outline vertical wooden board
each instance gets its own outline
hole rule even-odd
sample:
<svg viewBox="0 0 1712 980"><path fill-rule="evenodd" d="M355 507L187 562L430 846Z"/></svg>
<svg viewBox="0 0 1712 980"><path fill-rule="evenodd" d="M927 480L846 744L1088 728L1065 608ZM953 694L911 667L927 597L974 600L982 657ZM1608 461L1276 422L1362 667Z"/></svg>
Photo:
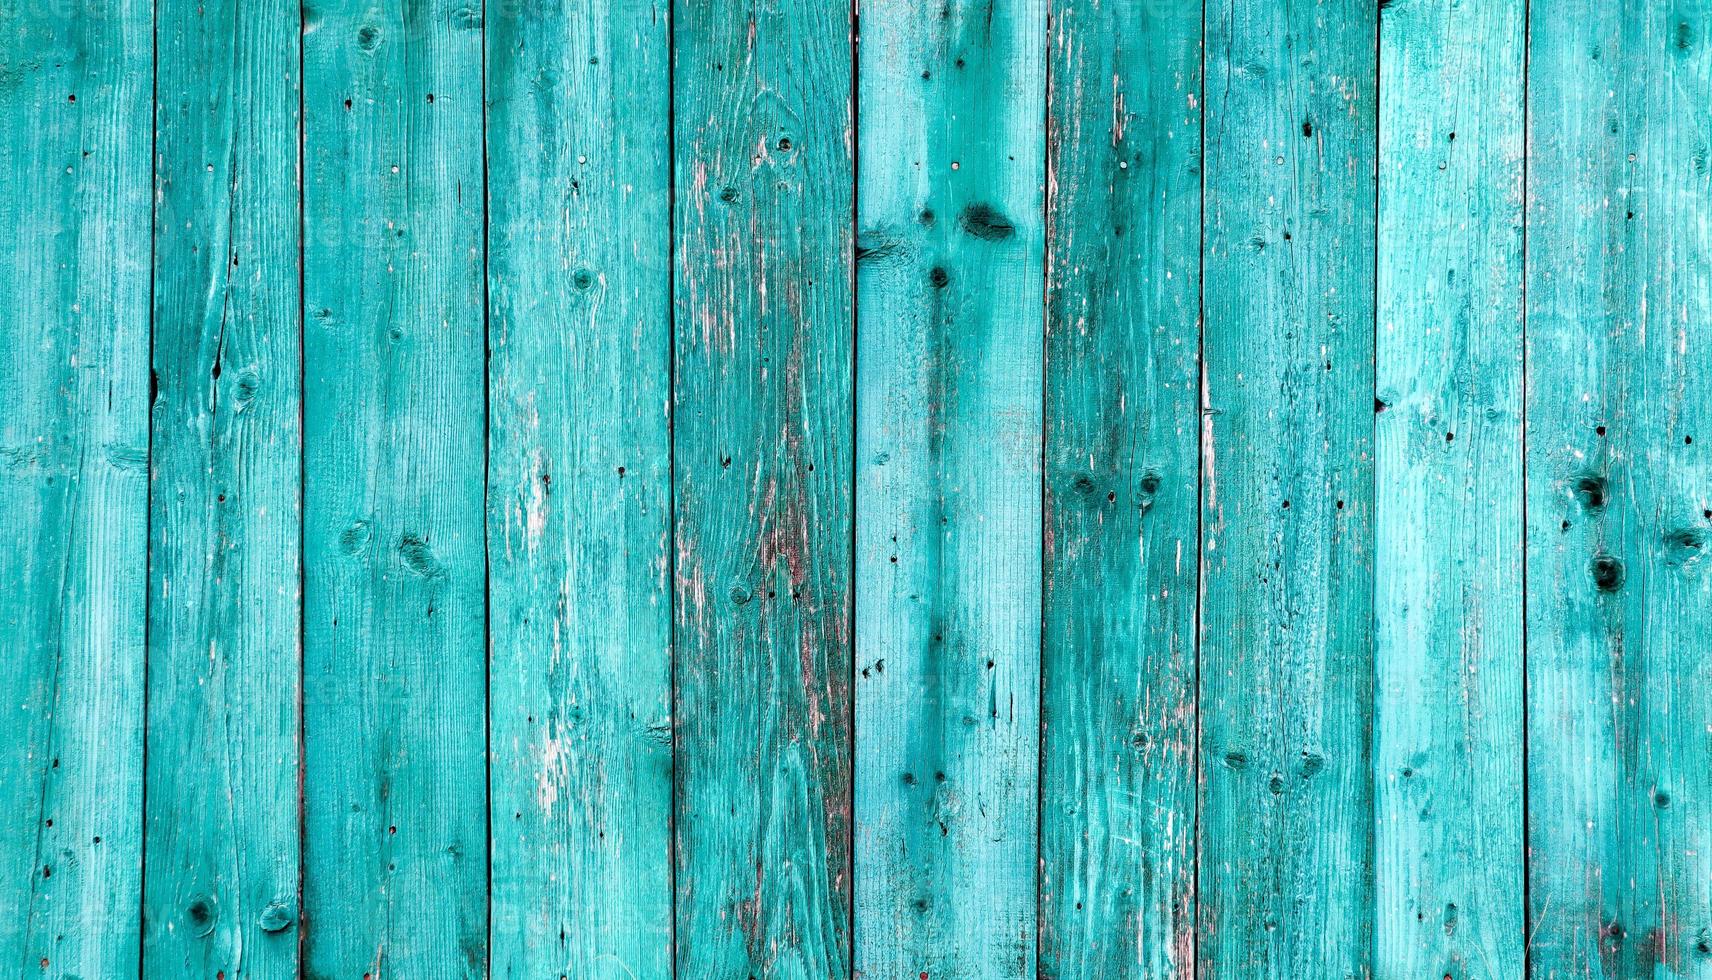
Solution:
<svg viewBox="0 0 1712 980"><path fill-rule="evenodd" d="M666 977L672 970L670 555L670 42L667 4L502 4L490 8L488 25L491 397L489 534L491 567L492 867L493 962L497 977Z"/></svg>
<svg viewBox="0 0 1712 980"><path fill-rule="evenodd" d="M754 4L685 0L675 11L675 491L676 960L679 976L824 977L849 973L851 779L850 676L853 318L853 141L850 8L799 0Z"/></svg>
<svg viewBox="0 0 1712 980"><path fill-rule="evenodd" d="M1521 360L1524 4L1422 0L1389 5L1381 13L1380 162L1376 369L1375 636L1376 976L1521 977L1524 955Z"/></svg>
<svg viewBox="0 0 1712 980"><path fill-rule="evenodd" d="M1200 916L1199 957L1205 973L1252 977L1365 977L1372 973L1373 821L1369 734L1372 700L1372 566L1376 4L1357 0L1282 5L1267 0L1217 0L1208 4L1204 304L1205 399L1202 496Z"/></svg>
<svg viewBox="0 0 1712 980"><path fill-rule="evenodd" d="M312 977L436 978L484 976L487 965L487 826L485 744L482 8L459 0L371 8L350 0L321 0L305 10L305 666L304 969Z"/></svg>
<svg viewBox="0 0 1712 980"><path fill-rule="evenodd" d="M1533 974L1544 977L1712 977L1712 772L1705 763L1712 718L1705 639L1712 624L1712 587L1706 574L1712 492L1706 445L1711 440L1712 230L1709 226L1707 101L1712 100L1712 15L1702 3L1609 4L1580 0L1534 0L1531 13L1527 278L1527 424L1530 929Z"/></svg>
<svg viewBox="0 0 1712 980"><path fill-rule="evenodd" d="M0 961L18 975L109 977L136 973L139 947L148 487L151 5L134 0L97 4L9 4L0 13L0 222L0 469L0 629L8 642L0 666L0 803Z"/></svg>
<svg viewBox="0 0 1712 980"><path fill-rule="evenodd" d="M201 4L190 0L160 0L157 6L156 215L152 517L150 551L149 696L143 976L297 977L299 872L300 484L299 10L296 3Z"/></svg>
<svg viewBox="0 0 1712 980"><path fill-rule="evenodd" d="M857 750L855 884L855 969L871 977L1035 977L1041 516L1040 449L1043 368L1041 336L1045 64L1045 0L958 1L929 7L907 0L883 0L863 8L859 52L858 323L856 537Z"/></svg>
<svg viewBox="0 0 1712 980"><path fill-rule="evenodd" d="M1202 6L1192 0L1057 0L1051 8L1046 433L1046 570L1041 892L1041 976L1161 978L1193 974L1195 887L1195 633L1198 505Z"/></svg>

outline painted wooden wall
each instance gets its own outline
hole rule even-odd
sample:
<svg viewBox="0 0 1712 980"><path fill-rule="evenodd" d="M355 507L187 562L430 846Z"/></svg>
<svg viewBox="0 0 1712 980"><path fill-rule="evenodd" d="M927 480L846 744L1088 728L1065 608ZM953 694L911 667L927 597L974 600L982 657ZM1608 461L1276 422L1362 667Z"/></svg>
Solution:
<svg viewBox="0 0 1712 980"><path fill-rule="evenodd" d="M778 0L0 0L0 878L0 974L47 978L549 978L1712 978L1712 305L1712 5L1699 0Z"/></svg>

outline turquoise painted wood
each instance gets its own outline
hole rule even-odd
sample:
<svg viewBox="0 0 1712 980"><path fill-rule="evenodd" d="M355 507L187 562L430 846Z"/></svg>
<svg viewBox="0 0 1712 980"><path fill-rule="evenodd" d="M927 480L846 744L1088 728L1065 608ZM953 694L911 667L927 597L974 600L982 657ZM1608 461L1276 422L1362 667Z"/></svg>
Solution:
<svg viewBox="0 0 1712 980"><path fill-rule="evenodd" d="M1257 977L1363 977L1374 973L1373 784L1369 729L1373 699L1374 302L1376 5L1358 0L1283 5L1264 0L1213 0L1207 5L1204 269L1205 393L1201 490L1199 962L1203 975Z"/></svg>
<svg viewBox="0 0 1712 980"><path fill-rule="evenodd" d="M303 965L306 977L459 978L487 975L488 928L484 495L484 270L482 18L480 8L449 0L380 8L329 0L304 8L304 710Z"/></svg>
<svg viewBox="0 0 1712 980"><path fill-rule="evenodd" d="M856 410L856 709L855 972L864 977L1032 977L1036 976L1041 548L1042 279L1046 4L1040 0L926 6L906 0L885 0L863 7L858 70L858 364Z"/></svg>
<svg viewBox="0 0 1712 980"><path fill-rule="evenodd" d="M1522 616L1522 215L1525 9L1521 2L1471 4L1435 0L1389 5L1381 15L1378 278L1375 366L1375 698L1373 735L1376 857L1375 976L1524 977L1523 701Z"/></svg>
<svg viewBox="0 0 1712 980"><path fill-rule="evenodd" d="M1712 95L1712 20L1702 5L1649 6L1540 0L1532 4L1529 80L1527 293L1528 723L1531 966L1535 977L1712 977L1712 852L1704 843L1712 810L1712 770L1706 765L1712 706L1705 689L1712 590L1704 571L1712 497L1706 448L1712 261L1704 106Z"/></svg>
<svg viewBox="0 0 1712 980"><path fill-rule="evenodd" d="M677 5L674 32L674 350L676 970L678 976L826 977L850 972L852 774L851 709L854 171L851 10L802 0L755 5L688 0Z"/></svg>
<svg viewBox="0 0 1712 980"><path fill-rule="evenodd" d="M1044 690L1042 763L1040 924L1042 977L1164 978L1193 976L1195 962L1197 484L1199 479L1202 42L1201 4L1155 0L1060 0L1052 5L1048 237Z"/></svg>
<svg viewBox="0 0 1712 980"><path fill-rule="evenodd" d="M141 883L145 628L148 533L150 126L153 61L148 4L121 0L99 7L15 4L0 9L0 289L0 597L5 652L0 661L0 969L23 977L103 977L135 974L138 962Z"/></svg>
<svg viewBox="0 0 1712 980"><path fill-rule="evenodd" d="M163 0L156 5L154 379L149 609L147 810L142 973L145 977L298 977L300 778L301 308L299 288L299 10L295 3L268 2L236 7Z"/></svg>
<svg viewBox="0 0 1712 980"><path fill-rule="evenodd" d="M672 972L670 454L670 30L666 4L501 4L490 8L487 28L490 342L489 533L493 975L503 977L666 977Z"/></svg>
<svg viewBox="0 0 1712 980"><path fill-rule="evenodd" d="M1712 699L1706 695L1712 492L1701 423L1711 407L1712 185L1708 178L1712 11L1702 0L997 0L679 3L21 0L0 8L0 972L24 977L585 978L1712 978Z"/></svg>

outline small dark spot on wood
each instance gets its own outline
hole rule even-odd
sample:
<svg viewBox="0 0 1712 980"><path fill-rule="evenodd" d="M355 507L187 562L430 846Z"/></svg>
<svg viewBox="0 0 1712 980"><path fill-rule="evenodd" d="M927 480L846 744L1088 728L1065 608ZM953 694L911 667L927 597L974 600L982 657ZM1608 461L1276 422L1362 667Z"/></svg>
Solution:
<svg viewBox="0 0 1712 980"><path fill-rule="evenodd" d="M925 226L930 226L934 224L936 218L935 213L932 209L924 209L920 214L918 218L919 223Z"/></svg>
<svg viewBox="0 0 1712 980"><path fill-rule="evenodd" d="M1304 138L1311 138L1314 132L1313 125L1311 120L1304 120L1301 125L1301 131Z"/></svg>
<svg viewBox="0 0 1712 980"><path fill-rule="evenodd" d="M1241 771L1246 769L1249 761L1246 755L1241 752L1234 751L1227 753L1224 757L1224 762L1226 766L1234 771Z"/></svg>
<svg viewBox="0 0 1712 980"><path fill-rule="evenodd" d="M366 52L374 50L379 44L381 33L378 27L371 25L365 25L357 31L357 42L360 49Z"/></svg>
<svg viewBox="0 0 1712 980"><path fill-rule="evenodd" d="M295 915L291 905L284 900L277 900L267 905L258 918L258 925L265 933L276 934L282 932L291 926L295 919Z"/></svg>
<svg viewBox="0 0 1712 980"><path fill-rule="evenodd" d="M913 773L909 772L902 773L902 781L904 785L909 786L916 785L917 779Z"/></svg>
<svg viewBox="0 0 1712 980"><path fill-rule="evenodd" d="M1661 790L1655 792L1653 799L1654 805L1659 809L1665 809L1669 807L1671 799L1667 792Z"/></svg>
<svg viewBox="0 0 1712 980"><path fill-rule="evenodd" d="M1268 787L1271 793L1275 795L1281 795L1285 785L1283 778L1279 773L1273 773L1268 782Z"/></svg>
<svg viewBox="0 0 1712 980"><path fill-rule="evenodd" d="M740 194L736 188L727 186L721 189L717 196L722 203L731 204L739 200Z"/></svg>
<svg viewBox="0 0 1712 980"><path fill-rule="evenodd" d="M1381 413L1389 408L1389 404L1375 396L1374 403L1374 410L1375 414Z"/></svg>
<svg viewBox="0 0 1712 980"><path fill-rule="evenodd" d="M1601 554L1595 557L1590 564L1590 572L1596 586L1601 592L1614 593L1620 590L1624 581L1624 569L1620 560L1614 556Z"/></svg>
<svg viewBox="0 0 1712 980"><path fill-rule="evenodd" d="M1575 484L1574 493L1577 500L1585 510L1597 512L1603 509L1607 502L1607 481L1598 475L1587 474L1578 478Z"/></svg>
<svg viewBox="0 0 1712 980"><path fill-rule="evenodd" d="M967 205L959 215L959 227L971 236L988 241L995 241L1010 238L1015 234L1015 226L1001 213L987 204L978 202Z"/></svg>
<svg viewBox="0 0 1712 980"><path fill-rule="evenodd" d="M591 271L587 269L579 269L574 272L572 279L574 286L579 290L586 290L592 287L595 282L595 277Z"/></svg>
<svg viewBox="0 0 1712 980"><path fill-rule="evenodd" d="M949 276L945 269L936 266L930 270L929 277L929 281L931 286L936 289L942 289L947 287L949 280Z"/></svg>
<svg viewBox="0 0 1712 980"><path fill-rule="evenodd" d="M783 151L787 151L791 150L793 145L789 137L781 137L776 144L778 150Z"/></svg>
<svg viewBox="0 0 1712 980"><path fill-rule="evenodd" d="M406 567L419 576L428 579L444 578L448 570L437 558L424 536L407 532L401 536L397 549Z"/></svg>
<svg viewBox="0 0 1712 980"><path fill-rule="evenodd" d="M1695 562L1702 557L1708 541L1707 533L1704 529L1693 527L1685 527L1671 531L1664 536L1665 563L1672 567L1680 567Z"/></svg>

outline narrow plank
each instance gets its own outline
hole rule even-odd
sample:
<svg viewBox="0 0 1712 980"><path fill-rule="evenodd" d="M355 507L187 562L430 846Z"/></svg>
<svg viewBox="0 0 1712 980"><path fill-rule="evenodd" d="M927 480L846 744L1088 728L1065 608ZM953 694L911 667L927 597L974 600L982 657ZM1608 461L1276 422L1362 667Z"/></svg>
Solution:
<svg viewBox="0 0 1712 980"><path fill-rule="evenodd" d="M1045 0L958 0L928 7L908 0L880 0L863 8L859 62L858 315L856 538L856 741L855 966L862 977L1035 977L1041 566L1040 448L1043 374L1041 337L1045 66Z"/></svg>
<svg viewBox="0 0 1712 980"><path fill-rule="evenodd" d="M1376 5L1365 0L1330 0L1286 5L1264 0L1216 0L1208 4L1205 207L1205 405L1202 496L1200 915L1199 956L1204 974L1255 977L1361 977L1373 971L1373 817L1369 735L1372 701L1372 567Z"/></svg>
<svg viewBox="0 0 1712 980"><path fill-rule="evenodd" d="M850 970L852 385L853 367L853 155L851 11L847 6L797 0L756 4L687 0L676 7L675 44L675 562L675 638L677 972L681 976L823 977Z"/></svg>
<svg viewBox="0 0 1712 980"><path fill-rule="evenodd" d="M1527 431L1530 924L1533 974L1544 977L1712 977L1712 772L1706 765L1707 733L1712 731L1705 638L1712 627L1712 581L1705 575L1712 493L1706 442L1711 441L1712 231L1708 224L1706 104L1712 99L1712 21L1704 4L1606 4L1585 0L1534 0L1531 17L1527 291Z"/></svg>
<svg viewBox="0 0 1712 980"><path fill-rule="evenodd" d="M1521 284L1525 7L1519 0L1471 5L1448 0L1421 0L1387 6L1381 16L1377 383L1375 543L1376 976L1519 977L1525 975L1522 660Z"/></svg>
<svg viewBox="0 0 1712 980"><path fill-rule="evenodd" d="M305 9L305 441L304 970L310 977L439 978L484 976L487 965L487 829L485 739L482 11L462 0L437 0L391 8L328 0Z"/></svg>
<svg viewBox="0 0 1712 980"><path fill-rule="evenodd" d="M0 627L8 643L0 664L0 809L6 816L0 827L0 961L18 975L107 977L134 975L138 968L141 879L146 580L147 576L152 7L136 0L98 4L12 4L0 21L0 220L6 230L0 252L0 485Z"/></svg>
<svg viewBox="0 0 1712 980"><path fill-rule="evenodd" d="M299 8L279 0L234 5L157 0L155 335L150 564L149 696L143 976L297 977L298 973L300 616L301 316L299 285Z"/></svg>
<svg viewBox="0 0 1712 980"><path fill-rule="evenodd" d="M670 40L667 4L504 4L490 8L487 32L490 229L490 552L494 975L505 977L667 977L672 971L670 475Z"/></svg>
<svg viewBox="0 0 1712 980"><path fill-rule="evenodd" d="M1045 686L1041 847L1041 977L1187 977L1194 972L1196 655L1202 79L1201 4L1150 0L1056 0L1052 8L1047 333Z"/></svg>

